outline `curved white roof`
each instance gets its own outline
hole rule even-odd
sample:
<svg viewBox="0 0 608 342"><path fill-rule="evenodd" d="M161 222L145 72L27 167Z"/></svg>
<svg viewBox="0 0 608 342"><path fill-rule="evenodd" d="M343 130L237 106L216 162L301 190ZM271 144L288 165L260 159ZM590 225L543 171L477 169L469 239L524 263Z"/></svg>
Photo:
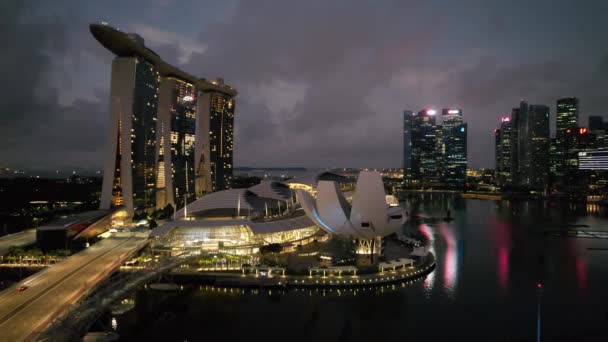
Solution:
<svg viewBox="0 0 608 342"><path fill-rule="evenodd" d="M380 173L371 171L362 171L359 175L356 191L353 197L353 204L351 208L336 183L331 181L319 181L316 201L304 190L298 190L296 194L298 201L309 217L313 221L320 227L332 234L347 235L357 238L371 239L379 236L383 237L399 231L405 220L404 208L396 207L389 208L386 201L383 183Z"/></svg>
<svg viewBox="0 0 608 342"><path fill-rule="evenodd" d="M287 206L276 203L280 201L286 202L291 200L292 194L291 189L282 183L269 181L264 181L247 189L232 189L215 192L206 195L192 202L187 205L187 212L188 216L196 216L206 211L213 211L224 210L224 212L234 210L230 215L236 215L239 207L242 214L250 211L269 209L275 209L279 207L285 208ZM177 211L176 217L184 217L184 208Z"/></svg>
<svg viewBox="0 0 608 342"><path fill-rule="evenodd" d="M284 185L283 183L271 181L262 181L261 183L251 187L248 190L260 197L273 199L287 201L291 199L292 193L288 186Z"/></svg>
<svg viewBox="0 0 608 342"><path fill-rule="evenodd" d="M204 211L220 209L235 209L235 214L240 205L240 210L248 210L253 209L253 204L248 200L253 194L246 189L229 189L208 194L192 202L187 205L187 211L188 215L196 215L196 214ZM177 211L176 216L180 217L184 215L184 208Z"/></svg>

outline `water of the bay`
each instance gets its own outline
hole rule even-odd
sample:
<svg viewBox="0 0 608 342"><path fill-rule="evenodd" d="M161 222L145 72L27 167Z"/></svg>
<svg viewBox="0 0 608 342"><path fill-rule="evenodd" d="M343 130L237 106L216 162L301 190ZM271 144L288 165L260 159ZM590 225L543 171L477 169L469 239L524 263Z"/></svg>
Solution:
<svg viewBox="0 0 608 342"><path fill-rule="evenodd" d="M543 341L608 341L608 240L557 237L540 233L547 230L576 229L608 231L608 219L602 209L594 205L551 204L541 201L497 201L456 198L448 195L412 195L404 204L410 214L428 217L444 217L449 209L454 220L448 222L406 224L406 231L419 232L427 237L437 258L437 269L423 280L414 283L353 290L250 290L217 288L192 285L173 293L141 289L135 294L136 308L128 313L107 319L124 341L143 340L182 341L252 339L299 341L415 341L421 340L514 341L534 341L536 337L538 298L537 284L542 282L541 313L541 336Z"/></svg>

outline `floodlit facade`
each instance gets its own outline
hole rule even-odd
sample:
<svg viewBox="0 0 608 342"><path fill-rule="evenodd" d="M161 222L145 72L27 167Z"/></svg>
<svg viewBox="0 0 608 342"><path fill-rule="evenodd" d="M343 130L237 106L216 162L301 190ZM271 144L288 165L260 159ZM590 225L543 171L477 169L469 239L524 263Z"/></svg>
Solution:
<svg viewBox="0 0 608 342"><path fill-rule="evenodd" d="M136 34L123 32L103 23L90 25L91 33L103 46L116 55L112 65L112 75L110 105L110 121L106 154L104 158L104 175L100 208L105 209L115 206L124 206L128 214L132 216L134 212L151 210L170 204L178 208L207 193L230 187L232 176L234 113L236 91L221 80L208 81L194 77L166 63L156 53L145 46L143 38Z"/></svg>
<svg viewBox="0 0 608 342"><path fill-rule="evenodd" d="M317 188L317 195L316 200L309 194L302 190L296 190L297 199L309 218L321 228L330 234L351 236L356 239L372 240L387 236L400 230L405 220L405 211L400 207L389 207L386 200L381 174L373 171L362 171L359 175L351 207L335 182L327 181L320 181Z"/></svg>
<svg viewBox="0 0 608 342"><path fill-rule="evenodd" d="M273 243L282 244L284 248L306 244L321 238L318 226L303 213L302 209L295 209L292 190L286 185L279 182L264 182L246 189L231 189L211 193L200 198L175 213L177 218L154 229L150 236L156 238L156 249L164 249L176 253L189 249L213 252L225 252L235 254L248 254L257 252L260 246Z"/></svg>

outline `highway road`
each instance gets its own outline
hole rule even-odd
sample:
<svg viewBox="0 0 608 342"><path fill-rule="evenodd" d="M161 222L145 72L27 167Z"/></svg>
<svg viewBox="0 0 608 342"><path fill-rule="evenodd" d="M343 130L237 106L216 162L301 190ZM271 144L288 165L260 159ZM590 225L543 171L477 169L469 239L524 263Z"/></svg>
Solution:
<svg viewBox="0 0 608 342"><path fill-rule="evenodd" d="M88 294L97 283L104 279L110 274L132 254L147 243L146 235L137 235L130 233L126 233L103 240L55 265L49 267L16 284L0 293L0 341L13 341L32 340L46 328L52 320L64 313L69 306ZM17 291L19 286L28 286L25 291Z"/></svg>
<svg viewBox="0 0 608 342"><path fill-rule="evenodd" d="M29 229L18 233L7 235L0 237L0 255L3 255L7 253L10 246L24 246L33 244L36 240L36 229Z"/></svg>

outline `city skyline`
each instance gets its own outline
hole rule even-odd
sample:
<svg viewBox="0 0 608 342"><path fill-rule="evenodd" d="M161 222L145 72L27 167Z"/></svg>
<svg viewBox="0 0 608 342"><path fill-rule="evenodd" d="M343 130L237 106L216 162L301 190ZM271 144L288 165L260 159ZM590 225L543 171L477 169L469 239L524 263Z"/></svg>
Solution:
<svg viewBox="0 0 608 342"><path fill-rule="evenodd" d="M129 32L138 32L154 50L176 66L192 74L223 77L240 90L235 136L235 166L371 167L402 167L402 113L404 109L453 107L462 108L469 133L468 159L470 167L494 167L493 131L489 130L520 99L550 107L552 137L555 133L556 99L574 96L580 98L580 122L585 123L589 115L606 117L607 100L602 92L608 86L608 59L601 39L606 29L606 3L589 1L584 7L564 2L493 4L466 2L455 7L436 2L392 4L379 9L368 3L334 3L323 6L323 14L319 14L320 3L273 4L269 3L175 4L170 1L132 4L117 12L118 6L79 6L66 0L65 6L42 4L2 4L7 30L1 34L11 38L2 60L9 71L5 100L0 106L5 144L0 152L5 167L32 169L69 169L84 166L101 170L104 133L108 124L109 73L107 67L113 56L99 47L87 33L87 23L105 20ZM438 23L421 32L420 20ZM379 40L380 32L392 32Z"/></svg>

